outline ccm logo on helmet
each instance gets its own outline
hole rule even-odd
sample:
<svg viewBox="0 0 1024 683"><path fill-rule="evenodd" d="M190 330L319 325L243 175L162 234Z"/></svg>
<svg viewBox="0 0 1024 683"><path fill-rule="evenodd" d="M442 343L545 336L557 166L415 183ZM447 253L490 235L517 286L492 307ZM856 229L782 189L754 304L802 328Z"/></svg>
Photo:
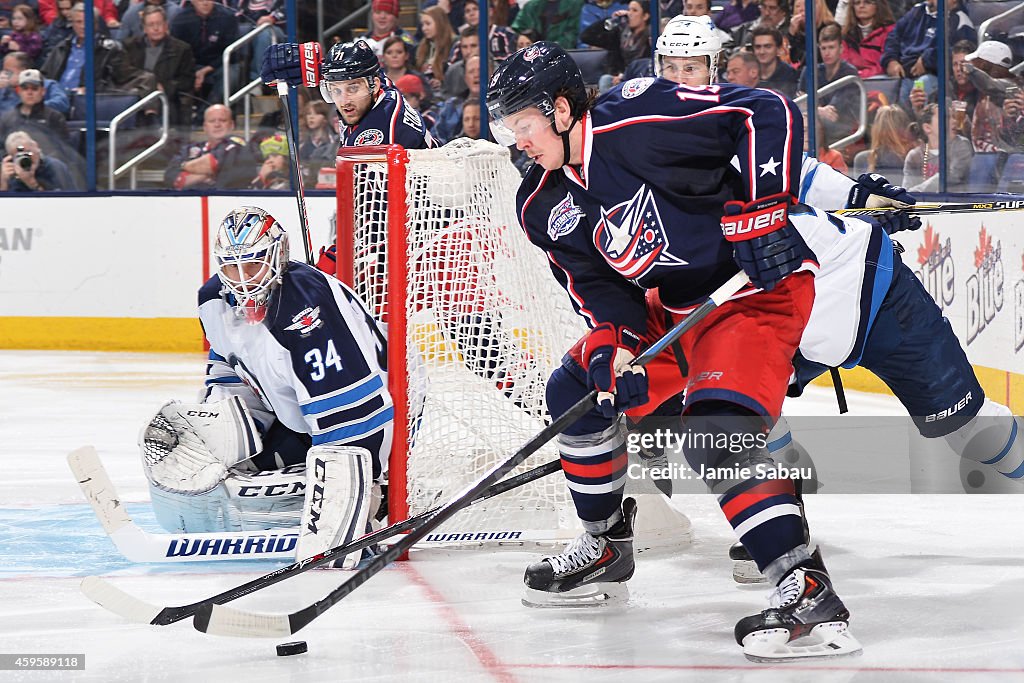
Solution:
<svg viewBox="0 0 1024 683"><path fill-rule="evenodd" d="M786 225L788 211L783 206L768 210L732 216L723 216L721 222L723 234L727 239L739 237L744 238L748 235L771 232Z"/></svg>

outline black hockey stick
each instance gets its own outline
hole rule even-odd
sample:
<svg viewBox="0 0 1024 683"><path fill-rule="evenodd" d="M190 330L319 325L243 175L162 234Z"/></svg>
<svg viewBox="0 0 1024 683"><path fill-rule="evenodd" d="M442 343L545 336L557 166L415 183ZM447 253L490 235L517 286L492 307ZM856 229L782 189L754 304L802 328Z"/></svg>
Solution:
<svg viewBox="0 0 1024 683"><path fill-rule="evenodd" d="M246 637L280 637L294 634L325 612L405 553L417 542L470 503L486 489L592 409L596 403L597 392L592 390L555 421L536 435L507 460L494 466L478 480L448 502L436 513L383 553L371 560L369 564L323 598L306 607L287 615L252 613L207 602L195 612L194 625L197 630L213 634ZM633 366L642 367L651 361L716 308L748 283L746 274L741 271L715 291L707 300L633 361Z"/></svg>
<svg viewBox="0 0 1024 683"><path fill-rule="evenodd" d="M213 596L191 604L173 607L162 607L145 602L125 592L99 577L88 577L82 581L82 590L85 595L101 606L133 622L157 625L168 625L192 616L202 607L225 603L263 589L290 577L309 570L358 551L416 527L440 510L441 505L427 511L314 556L284 567ZM501 494L561 470L560 460L554 460L523 473L495 483L470 502L472 505Z"/></svg>
<svg viewBox="0 0 1024 683"><path fill-rule="evenodd" d="M987 202L961 203L919 203L902 209L895 207L841 209L829 212L845 216L870 215L894 211L903 211L917 215L929 215L940 214L1024 211L1024 200L1003 200Z"/></svg>
<svg viewBox="0 0 1024 683"><path fill-rule="evenodd" d="M289 101L289 92L287 83L281 79L277 84L277 88L286 120L286 135L290 153L289 166L293 188L295 189L297 205L305 257L305 262L309 265L314 265L312 251L311 238L307 216L297 140L297 134L294 128Z"/></svg>

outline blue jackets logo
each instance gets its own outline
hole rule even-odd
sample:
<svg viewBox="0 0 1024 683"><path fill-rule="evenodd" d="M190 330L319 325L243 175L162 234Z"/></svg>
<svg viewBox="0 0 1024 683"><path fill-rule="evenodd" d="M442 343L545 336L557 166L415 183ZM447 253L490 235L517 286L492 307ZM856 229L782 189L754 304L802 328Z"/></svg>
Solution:
<svg viewBox="0 0 1024 683"><path fill-rule="evenodd" d="M353 141L353 146L363 146L378 145L382 143L384 139L384 133L378 129L367 129L359 133Z"/></svg>
<svg viewBox="0 0 1024 683"><path fill-rule="evenodd" d="M561 236L569 234L576 228L584 214L582 210L574 204L571 194L567 193L566 197L552 208L548 218L548 227L547 234L552 241L556 241Z"/></svg>
<svg viewBox="0 0 1024 683"><path fill-rule="evenodd" d="M306 336L316 329L322 326L324 322L319 318L320 306L313 308L308 307L293 317L293 323L284 329L288 331L299 331L302 336Z"/></svg>
<svg viewBox="0 0 1024 683"><path fill-rule="evenodd" d="M624 99L631 99L637 97L645 92L656 80L650 77L643 77L641 78L635 78L628 81L622 86L621 94Z"/></svg>
<svg viewBox="0 0 1024 683"><path fill-rule="evenodd" d="M601 219L594 231L594 244L611 266L625 278L634 279L641 277L656 265L680 266L687 265L686 261L668 253L669 243L652 191L642 184L635 195L629 200L614 206L609 211L601 206Z"/></svg>

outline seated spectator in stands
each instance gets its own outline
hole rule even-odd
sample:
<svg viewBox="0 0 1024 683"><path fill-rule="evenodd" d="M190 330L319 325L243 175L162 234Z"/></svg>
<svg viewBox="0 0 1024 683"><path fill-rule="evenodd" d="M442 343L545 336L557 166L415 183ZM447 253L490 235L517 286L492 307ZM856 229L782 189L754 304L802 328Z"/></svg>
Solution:
<svg viewBox="0 0 1024 683"><path fill-rule="evenodd" d="M213 0L190 0L190 4L184 6L171 23L171 32L173 36L191 45L197 68L192 89L199 97L212 101L224 102L224 80L222 57L225 48L239 37L238 21L231 10Z"/></svg>
<svg viewBox="0 0 1024 683"><path fill-rule="evenodd" d="M650 55L652 47L650 32L650 9L648 0L630 0L627 10L615 12L611 19L597 23L585 28L580 36L583 41L591 45L606 49L608 53L604 64L605 74L600 77L599 89L602 93L622 81L625 68L633 61Z"/></svg>
<svg viewBox="0 0 1024 683"><path fill-rule="evenodd" d="M18 75L26 69L32 68L27 55L21 52L14 52L4 56L0 73L0 114L17 106L21 102L16 90ZM66 116L71 108L68 94L55 80L44 78L44 86L43 103L48 107Z"/></svg>
<svg viewBox="0 0 1024 683"><path fill-rule="evenodd" d="M424 88L429 94L429 84L426 78L420 73L412 69L411 64L412 55L411 50L403 38L399 36L393 36L384 40L382 44L381 64L386 76L392 83L396 83L405 76L412 75L422 82Z"/></svg>
<svg viewBox="0 0 1024 683"><path fill-rule="evenodd" d="M453 33L456 33L458 27L462 26L465 21L464 14L464 4L465 0L424 0L420 5L420 10L423 11L429 8L436 6L442 10L447 18Z"/></svg>
<svg viewBox="0 0 1024 683"><path fill-rule="evenodd" d="M859 98L859 89L853 84L826 94L819 94L816 99L817 121L825 131L825 137L817 142L826 146L848 135L856 129L858 124ZM857 76L857 70L849 63L840 58L841 48L841 28L836 22L830 22L821 27L818 37L818 48L822 59L816 68L816 90L847 76ZM807 67L803 68L799 81L799 91L804 92L808 88Z"/></svg>
<svg viewBox="0 0 1024 683"><path fill-rule="evenodd" d="M454 97L459 96L464 98L467 91L464 78L465 68L464 60L468 58L479 54L479 38L474 27L464 27L461 32L457 43L453 44L452 56L455 61L449 61L442 84L440 96L442 101Z"/></svg>
<svg viewBox="0 0 1024 683"><path fill-rule="evenodd" d="M51 24L43 30L43 55L48 55L56 45L73 35L73 29L71 23L71 10L75 0L58 0L57 7L60 13ZM100 23L94 28L106 30L105 24Z"/></svg>
<svg viewBox="0 0 1024 683"><path fill-rule="evenodd" d="M422 79L413 74L407 74L395 82L395 86L403 95L410 106L419 112L427 129L432 130L436 124L436 111L429 103L425 94L425 87Z"/></svg>
<svg viewBox="0 0 1024 683"><path fill-rule="evenodd" d="M627 4L616 0L586 0L582 7L579 22L579 31L581 35L576 46L579 50L592 47L582 39L582 34L585 29L600 22L608 21L617 12L627 10ZM659 16L665 16L666 8L659 8L663 11ZM682 0L676 0L680 5Z"/></svg>
<svg viewBox="0 0 1024 683"><path fill-rule="evenodd" d="M166 0L144 0L140 2L132 2L125 11L122 17L122 23L117 35L118 40L124 42L131 38L143 36L143 12L148 7L159 7L163 9L169 27L181 8L180 3ZM68 0L58 0L58 2L65 2Z"/></svg>
<svg viewBox="0 0 1024 683"><path fill-rule="evenodd" d="M922 83L928 97L933 97L937 87L936 67L938 54L936 36L937 0L927 0L914 6L898 20L885 42L880 64L888 76L901 79L898 99L900 104L910 111L909 94L917 80ZM976 40L976 32L965 12L957 10L950 13L947 25L946 39L952 43L962 39Z"/></svg>
<svg viewBox="0 0 1024 683"><path fill-rule="evenodd" d="M186 124L191 122L192 99L182 96L190 93L194 83L195 62L191 47L186 43L171 36L164 8L159 5L148 5L143 11L144 36L130 38L125 45L125 52L128 63L136 68L152 73L157 81L157 87L167 95L170 109L170 120L172 124Z"/></svg>
<svg viewBox="0 0 1024 683"><path fill-rule="evenodd" d="M778 57L785 62L790 62L789 51L788 33L790 18L790 9L789 0L759 0L760 17L754 20L746 22L732 29L733 44L740 47L753 46L753 30L760 27L778 30L782 42L778 50Z"/></svg>
<svg viewBox="0 0 1024 683"><path fill-rule="evenodd" d="M1015 92L1011 92L1005 97L1003 105L1003 128L1000 134L1001 139L1006 143L1011 153L1019 153L1024 152L1024 90L1019 89Z"/></svg>
<svg viewBox="0 0 1024 683"><path fill-rule="evenodd" d="M18 79L17 92L20 99L20 104L0 115L0 139L5 139L9 133L19 130L28 130L37 127L55 136L55 141L70 142L65 116L57 111L46 106L43 101L44 92L43 77L37 69L28 69L20 72Z"/></svg>
<svg viewBox="0 0 1024 683"><path fill-rule="evenodd" d="M507 26L508 16L508 5L500 0L490 0L488 18L488 32L489 58L495 62L500 62L516 50L516 34ZM464 30L470 29L474 32L478 31L480 14L477 0L466 0L464 16L467 22L457 32L460 36ZM457 59L464 59L462 55Z"/></svg>
<svg viewBox="0 0 1024 683"><path fill-rule="evenodd" d="M15 131L7 136L5 140L6 155L0 163L0 192L70 191L75 189L71 174L66 164L56 158L43 154L35 140L25 131Z"/></svg>
<svg viewBox="0 0 1024 683"><path fill-rule="evenodd" d="M977 89L971 81L965 67L967 55L975 51L977 47L974 43L968 40L960 40L950 48L952 62L950 76L950 85L952 89L950 96L952 100L963 101L967 103L966 115L968 119L973 115L979 94Z"/></svg>
<svg viewBox="0 0 1024 683"><path fill-rule="evenodd" d="M249 81L259 78L263 54L272 42L283 42L286 38L284 29L287 19L285 11L285 0L234 0L235 14L239 24L240 35L246 35L265 25L270 27L261 30L248 44L250 66Z"/></svg>
<svg viewBox="0 0 1024 683"><path fill-rule="evenodd" d="M206 143L192 143L185 146L171 162L165 173L166 184L175 189L235 189L248 187L254 168L254 160L244 140L233 134L234 120L229 108L221 104L209 106L204 113L203 129L207 137Z"/></svg>
<svg viewBox="0 0 1024 683"><path fill-rule="evenodd" d="M920 143L906 155L902 184L911 192L940 192L939 175L941 153L939 149L939 121L938 106L933 103L925 106L922 115L910 128ZM947 148L949 152L947 187L951 190L967 181L974 152L971 142L966 138L951 131L947 138Z"/></svg>
<svg viewBox="0 0 1024 683"><path fill-rule="evenodd" d="M757 59L753 53L743 50L738 50L729 57L725 73L727 82L753 88L757 87L760 82L760 68Z"/></svg>
<svg viewBox="0 0 1024 683"><path fill-rule="evenodd" d="M97 30L103 27L103 34L107 36L107 29L114 29L120 26L117 2L113 0L94 0L94 7L98 14ZM57 5L58 0L39 0L38 5L40 18L44 24L49 25L59 16Z"/></svg>
<svg viewBox="0 0 1024 683"><path fill-rule="evenodd" d="M725 31L730 32L739 25L756 21L761 15L759 4L757 0L728 0L715 20L716 26ZM663 18L665 14L658 14Z"/></svg>
<svg viewBox="0 0 1024 683"><path fill-rule="evenodd" d="M511 25L512 30L521 33L528 28L534 31L544 40L555 42L567 50L575 48L580 34L580 21L584 0L529 0L520 10Z"/></svg>
<svg viewBox="0 0 1024 683"><path fill-rule="evenodd" d="M466 97L452 97L445 101L437 111L436 123L430 132L440 144L446 143L457 137L461 127L463 105L467 101L479 100L480 80L480 69L479 56L472 56L466 62L466 67L464 78L468 91Z"/></svg>
<svg viewBox="0 0 1024 683"><path fill-rule="evenodd" d="M516 42L516 49L517 51L529 46L541 39L538 33L531 29L525 29L519 33Z"/></svg>
<svg viewBox="0 0 1024 683"><path fill-rule="evenodd" d="M854 159L853 175L856 177L863 173L878 173L883 175L893 183L899 183L902 176L905 160L910 150L915 146L916 142L909 132L910 120L905 110L896 105L884 105L879 108L870 131L870 149L859 152Z"/></svg>
<svg viewBox="0 0 1024 683"><path fill-rule="evenodd" d="M115 41L97 37L93 50L96 92L116 92L133 93L141 96L155 89L156 81L153 75L131 66L126 60L121 45ZM56 79L67 92L85 93L85 53L84 44L85 34L84 3L76 3L72 10L72 24L75 35L56 46L40 69L45 76Z"/></svg>
<svg viewBox="0 0 1024 683"><path fill-rule="evenodd" d="M43 39L39 31L38 20L34 11L30 5L20 4L14 7L11 17L12 32L5 35L0 39L0 55L18 51L26 53L33 64L37 64L42 53Z"/></svg>
<svg viewBox="0 0 1024 683"><path fill-rule="evenodd" d="M440 92L449 55L454 38L452 29L444 10L437 5L426 9L420 15L420 25L423 37L418 46L415 55L414 68L425 76L433 92Z"/></svg>
<svg viewBox="0 0 1024 683"><path fill-rule="evenodd" d="M792 64L799 66L804 64L806 40L806 3L810 0L795 0L787 31L789 50L788 61ZM815 0L814 18L818 31L825 24L835 22L835 17L824 0Z"/></svg>
<svg viewBox="0 0 1024 683"><path fill-rule="evenodd" d="M481 125L481 113L479 101L474 101L470 100L465 102L462 109L461 132L461 137L466 137L472 139L480 139L482 130Z"/></svg>
<svg viewBox="0 0 1024 683"><path fill-rule="evenodd" d="M335 109L322 100L309 101L303 108L300 120L299 149L304 181L307 187L315 186L320 169L326 166L333 166L339 145L340 139Z"/></svg>
<svg viewBox="0 0 1024 683"><path fill-rule="evenodd" d="M259 145L259 155L262 160L257 175L249 184L249 189L262 190L290 190L290 171L288 159L289 155L288 143L283 133L275 133L262 140Z"/></svg>
<svg viewBox="0 0 1024 683"><path fill-rule="evenodd" d="M408 35L399 24L400 7L399 0L372 0L371 10L370 28L353 31L353 39L364 38L371 38L378 42L383 42L392 37L400 37L406 45L411 47L414 43L412 36Z"/></svg>
<svg viewBox="0 0 1024 683"><path fill-rule="evenodd" d="M683 14L690 16L705 16L712 17L711 4L711 0L685 0L683 6ZM715 32L722 42L723 50L730 51L734 46L732 34L723 30L716 25ZM672 17L661 14L659 20L663 29L667 19ZM719 71L724 71L724 65L719 63ZM721 56L726 53L720 53Z"/></svg>
<svg viewBox="0 0 1024 683"><path fill-rule="evenodd" d="M799 78L798 72L791 66L780 59L779 54L783 44L782 34L778 30L764 26L758 26L751 31L753 52L759 64L760 72L760 79L758 87L774 90L783 94L790 98L795 97Z"/></svg>
<svg viewBox="0 0 1024 683"><path fill-rule="evenodd" d="M852 11L847 13L843 29L843 40L842 59L852 64L857 70L861 78L883 75L884 71L881 64L881 57L886 39L895 26L895 20L887 0L852 0Z"/></svg>
<svg viewBox="0 0 1024 683"><path fill-rule="evenodd" d="M976 152L1013 151L1013 145L1001 139L1004 126L1003 107L1008 95L1013 98L1021 89L1021 81L1008 70L1014 65L1012 52L1006 44L996 41L983 41L974 52L966 55L963 68L978 91L978 96L971 120L971 139Z"/></svg>

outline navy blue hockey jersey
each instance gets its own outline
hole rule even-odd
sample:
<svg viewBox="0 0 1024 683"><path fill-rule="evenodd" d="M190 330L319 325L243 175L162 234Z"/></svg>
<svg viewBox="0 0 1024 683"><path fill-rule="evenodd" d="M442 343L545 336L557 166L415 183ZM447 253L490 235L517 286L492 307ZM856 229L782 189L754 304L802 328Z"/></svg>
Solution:
<svg viewBox="0 0 1024 683"><path fill-rule="evenodd" d="M531 240L547 252L554 272L590 325L609 321L641 331L645 330L644 290L658 287L667 309L682 309L707 296L737 271L730 244L723 238L720 225L724 203L785 193L796 197L799 187L803 135L801 114L791 101L776 93L727 84L692 88L661 79L641 78L629 81L603 95L579 124L583 129L583 166L548 172L536 165L525 177L516 200L519 217ZM737 156L740 173L729 164Z"/></svg>
<svg viewBox="0 0 1024 683"><path fill-rule="evenodd" d="M354 126L341 125L341 146L360 146L398 144L408 149L422 149L436 147L435 143L418 112L407 104L400 92L392 86L386 86L381 91L374 104L363 118Z"/></svg>

